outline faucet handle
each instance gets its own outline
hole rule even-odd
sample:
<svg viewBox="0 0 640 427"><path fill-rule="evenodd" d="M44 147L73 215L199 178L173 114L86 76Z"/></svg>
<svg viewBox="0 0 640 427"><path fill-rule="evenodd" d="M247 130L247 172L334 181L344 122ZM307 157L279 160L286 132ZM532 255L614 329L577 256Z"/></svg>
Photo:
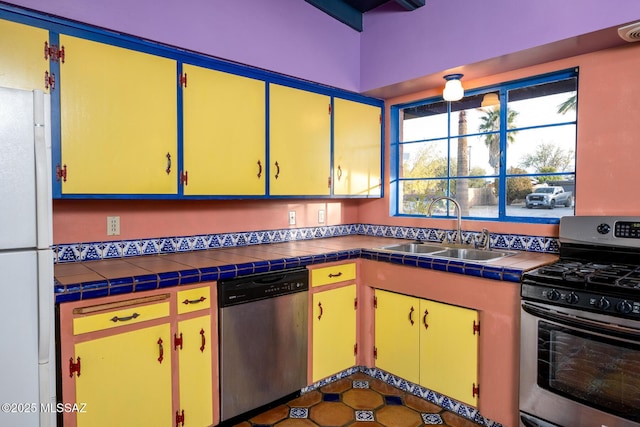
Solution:
<svg viewBox="0 0 640 427"><path fill-rule="evenodd" d="M490 245L490 236L489 232L487 228L483 228L481 234L475 236L475 247L477 248L481 247L483 249L489 249Z"/></svg>

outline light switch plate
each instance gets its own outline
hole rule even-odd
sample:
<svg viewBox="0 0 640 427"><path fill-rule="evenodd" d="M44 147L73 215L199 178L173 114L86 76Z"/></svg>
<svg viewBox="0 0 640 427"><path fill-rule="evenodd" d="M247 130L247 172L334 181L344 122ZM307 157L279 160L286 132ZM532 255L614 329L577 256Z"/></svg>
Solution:
<svg viewBox="0 0 640 427"><path fill-rule="evenodd" d="M318 223L321 224L325 223L325 211L322 209L318 211Z"/></svg>
<svg viewBox="0 0 640 427"><path fill-rule="evenodd" d="M289 211L289 225L295 225L296 223L296 212L294 211Z"/></svg>

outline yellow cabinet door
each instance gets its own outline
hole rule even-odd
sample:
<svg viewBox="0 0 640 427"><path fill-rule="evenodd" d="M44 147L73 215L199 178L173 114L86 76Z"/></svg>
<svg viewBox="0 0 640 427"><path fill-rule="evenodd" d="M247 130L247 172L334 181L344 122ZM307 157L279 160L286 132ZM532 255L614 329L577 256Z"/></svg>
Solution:
<svg viewBox="0 0 640 427"><path fill-rule="evenodd" d="M415 383L420 379L419 366L419 316L420 300L417 298L385 291L375 290L376 305L375 314L375 329L376 367Z"/></svg>
<svg viewBox="0 0 640 427"><path fill-rule="evenodd" d="M381 116L382 112L380 107L355 102L334 97L334 158L333 177L334 195L375 196L381 196L381 158L382 154L381 133Z"/></svg>
<svg viewBox="0 0 640 427"><path fill-rule="evenodd" d="M77 427L110 427L120 423L132 426L173 426L172 405L170 324L154 326L75 344L75 359L80 358L81 368L80 374L76 379L76 403L86 403L85 412L77 414Z"/></svg>
<svg viewBox="0 0 640 427"><path fill-rule="evenodd" d="M356 284L313 294L312 353L312 363L313 369L312 378L314 382L330 376L355 365L356 323Z"/></svg>
<svg viewBox="0 0 640 427"><path fill-rule="evenodd" d="M7 87L26 90L38 89L47 92L45 84L45 72L49 73L49 61L44 54L45 44L49 39L49 32L43 29L0 19L0 87Z"/></svg>
<svg viewBox="0 0 640 427"><path fill-rule="evenodd" d="M184 145L184 168L188 178L182 192L186 195L264 195L266 190L266 119L265 82L196 66L183 64L183 72L186 76L186 85L183 89Z"/></svg>
<svg viewBox="0 0 640 427"><path fill-rule="evenodd" d="M62 183L62 194L175 194L177 190L177 66L174 60L61 34L60 42L65 48L65 61L60 65L61 131L61 167L66 167L66 179Z"/></svg>
<svg viewBox="0 0 640 427"><path fill-rule="evenodd" d="M269 195L329 195L330 161L331 117L330 97L323 95L271 83L269 87L269 146L270 164Z"/></svg>
<svg viewBox="0 0 640 427"><path fill-rule="evenodd" d="M211 340L211 318L209 314L192 319L179 321L177 334L181 339L181 345L173 348L178 352L179 378L179 412L180 416L184 410L185 425L200 427L210 426L213 422L212 369L211 346L215 344Z"/></svg>
<svg viewBox="0 0 640 427"><path fill-rule="evenodd" d="M478 323L478 313L474 310L426 300L420 300L420 385L470 405L477 406L477 395L474 396L473 387L477 385L478 343L478 335L473 333L474 321Z"/></svg>

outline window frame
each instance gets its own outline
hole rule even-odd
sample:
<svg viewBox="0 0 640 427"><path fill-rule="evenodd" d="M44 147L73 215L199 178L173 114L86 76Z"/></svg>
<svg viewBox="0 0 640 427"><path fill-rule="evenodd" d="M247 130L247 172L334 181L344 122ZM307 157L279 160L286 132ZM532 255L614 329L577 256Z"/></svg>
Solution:
<svg viewBox="0 0 640 427"><path fill-rule="evenodd" d="M577 185L577 165L574 160L574 172L507 174L507 134L509 129L503 124L507 124L508 108L501 108L508 104L508 95L510 90L543 84L572 78L576 78L576 115L574 120L530 126L516 127L517 131L574 125L576 134L574 157L577 156L578 136L578 121L579 67L568 69L467 90L465 89L465 97L485 94L491 92L498 92L500 103L500 131L494 132L500 134L500 163L499 174L495 177L499 180L497 217L463 216L463 219L502 222L556 224L560 223L560 217L544 217L507 215L506 209L507 187L507 179L515 177L548 176L574 176L574 185ZM401 161L400 156L402 144L430 141L430 139L415 141L400 141L400 136L402 125L401 111L405 109L427 104L440 103L444 101L442 96L437 96L390 106L390 128L389 173L390 189L389 193L390 205L390 216L395 217L420 217L424 215L413 213L402 213L400 209L402 201L399 196L402 182L413 180L400 177ZM451 135L451 102L446 102L447 110L448 135L446 139L451 147L451 141L458 139L460 135ZM446 218L455 218L457 213L452 209L447 209L447 215L438 215L433 217ZM492 133L470 132L463 136L470 137ZM455 176L449 175L441 178L451 183L456 180ZM451 162L451 151L448 150L448 166Z"/></svg>

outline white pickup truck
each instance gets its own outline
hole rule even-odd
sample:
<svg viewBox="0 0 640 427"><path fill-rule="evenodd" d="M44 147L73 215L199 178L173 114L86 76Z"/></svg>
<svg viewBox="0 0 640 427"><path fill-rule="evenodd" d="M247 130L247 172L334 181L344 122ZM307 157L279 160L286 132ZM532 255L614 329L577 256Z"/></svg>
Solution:
<svg viewBox="0 0 640 427"><path fill-rule="evenodd" d="M533 193L528 194L526 197L526 207L530 209L534 207L542 207L552 209L558 205L562 205L566 207L571 207L573 204L573 199L572 192L565 192L563 187L559 186L542 186L535 189Z"/></svg>

